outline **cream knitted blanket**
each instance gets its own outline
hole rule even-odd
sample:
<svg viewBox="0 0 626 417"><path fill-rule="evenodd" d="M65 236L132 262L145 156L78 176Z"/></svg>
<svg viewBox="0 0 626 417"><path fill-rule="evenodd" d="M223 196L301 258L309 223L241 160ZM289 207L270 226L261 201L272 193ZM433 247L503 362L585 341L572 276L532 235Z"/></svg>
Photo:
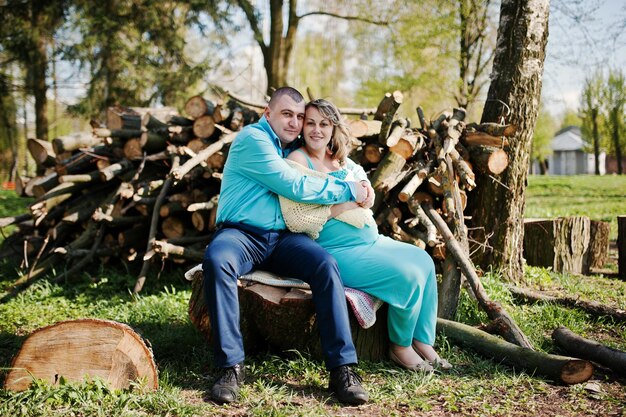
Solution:
<svg viewBox="0 0 626 417"><path fill-rule="evenodd" d="M294 233L306 233L313 239L317 239L320 232L330 216L330 205L325 205L296 202L279 195L279 200L282 212L287 228ZM363 228L366 224L376 228L376 224L371 210L359 207L354 209L348 210L335 217L336 220L339 220L358 228ZM286 160L287 163L302 173L308 176L324 179L328 178L328 174L313 170L300 164L290 160ZM353 180L352 172L348 171L349 172L347 180Z"/></svg>

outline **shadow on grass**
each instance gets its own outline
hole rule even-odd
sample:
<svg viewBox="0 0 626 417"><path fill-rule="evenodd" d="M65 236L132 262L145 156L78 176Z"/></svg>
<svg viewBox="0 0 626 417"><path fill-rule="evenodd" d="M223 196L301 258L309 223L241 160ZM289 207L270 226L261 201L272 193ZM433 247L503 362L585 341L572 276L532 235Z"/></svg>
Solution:
<svg viewBox="0 0 626 417"><path fill-rule="evenodd" d="M14 334L6 332L0 332L0 387L4 386L4 382L9 371L13 359L17 354L27 336L18 336Z"/></svg>

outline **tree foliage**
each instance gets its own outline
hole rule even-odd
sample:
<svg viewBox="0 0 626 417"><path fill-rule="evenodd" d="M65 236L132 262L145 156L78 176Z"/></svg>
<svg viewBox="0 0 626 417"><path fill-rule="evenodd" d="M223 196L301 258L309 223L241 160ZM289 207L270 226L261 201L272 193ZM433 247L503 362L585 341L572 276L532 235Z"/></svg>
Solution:
<svg viewBox="0 0 626 417"><path fill-rule="evenodd" d="M191 26L197 23L202 10L197 1L179 1L163 2L156 0L142 0L130 2L121 0L94 2L86 0L75 0L71 25L67 28L68 34L78 34L78 42L68 42L64 49L64 57L78 64L89 76L89 80L86 95L72 108L74 112L85 115L96 115L111 105L120 104L132 106L150 106L160 102L169 105L180 104L207 70L209 64L205 62L195 63L185 54L186 36Z"/></svg>
<svg viewBox="0 0 626 417"><path fill-rule="evenodd" d="M609 73L605 87L602 95L605 105L605 130L611 139L608 146L610 153L616 157L617 163L617 174L623 174L626 167L622 167L622 158L626 143L626 80L621 70L611 69Z"/></svg>
<svg viewBox="0 0 626 417"><path fill-rule="evenodd" d="M552 153L551 142L557 129L557 123L553 116L546 109L542 108L539 113L533 135L531 146L531 160L536 161L539 165L541 174L546 174L548 170L546 163L546 161Z"/></svg>
<svg viewBox="0 0 626 417"><path fill-rule="evenodd" d="M27 93L35 97L36 136L42 139L47 139L48 135L47 102L47 92L48 88L46 80L51 48L55 34L65 19L68 0L31 1L7 0L0 8L0 37L2 47L6 60L2 62L2 69L4 73L7 64L16 63L24 70L26 75L23 85Z"/></svg>
<svg viewBox="0 0 626 417"><path fill-rule="evenodd" d="M583 91L581 97L581 103L580 112L582 116L582 125L581 130L584 138L591 138L593 151L595 158L595 174L600 175L599 158L600 151L602 144L602 139L600 135L600 123L603 116L602 109L602 102L603 76L599 71L593 76L586 79Z"/></svg>

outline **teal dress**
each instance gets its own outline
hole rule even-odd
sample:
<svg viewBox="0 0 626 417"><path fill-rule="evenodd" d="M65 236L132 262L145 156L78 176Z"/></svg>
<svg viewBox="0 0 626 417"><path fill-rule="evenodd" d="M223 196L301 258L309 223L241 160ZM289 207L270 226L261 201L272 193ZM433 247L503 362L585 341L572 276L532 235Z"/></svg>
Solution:
<svg viewBox="0 0 626 417"><path fill-rule="evenodd" d="M410 346L413 339L429 345L434 345L437 313L437 289L434 262L427 252L416 246L394 240L378 233L377 228L367 225L359 228L331 218L324 226L317 241L323 247L336 259L344 285L366 292L388 303L388 331L391 342L401 346ZM343 180L349 174L345 168L328 174ZM315 169L312 163L307 157L309 168Z"/></svg>

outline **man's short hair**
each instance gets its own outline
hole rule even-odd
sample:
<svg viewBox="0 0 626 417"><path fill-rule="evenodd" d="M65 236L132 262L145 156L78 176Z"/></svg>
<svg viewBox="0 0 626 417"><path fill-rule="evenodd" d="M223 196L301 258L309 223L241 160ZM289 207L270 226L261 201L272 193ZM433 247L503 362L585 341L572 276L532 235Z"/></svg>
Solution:
<svg viewBox="0 0 626 417"><path fill-rule="evenodd" d="M282 96L287 95L297 103L304 101L304 98L300 92L294 88L286 86L285 87L281 87L274 91L268 104L269 107L273 108L273 106Z"/></svg>

